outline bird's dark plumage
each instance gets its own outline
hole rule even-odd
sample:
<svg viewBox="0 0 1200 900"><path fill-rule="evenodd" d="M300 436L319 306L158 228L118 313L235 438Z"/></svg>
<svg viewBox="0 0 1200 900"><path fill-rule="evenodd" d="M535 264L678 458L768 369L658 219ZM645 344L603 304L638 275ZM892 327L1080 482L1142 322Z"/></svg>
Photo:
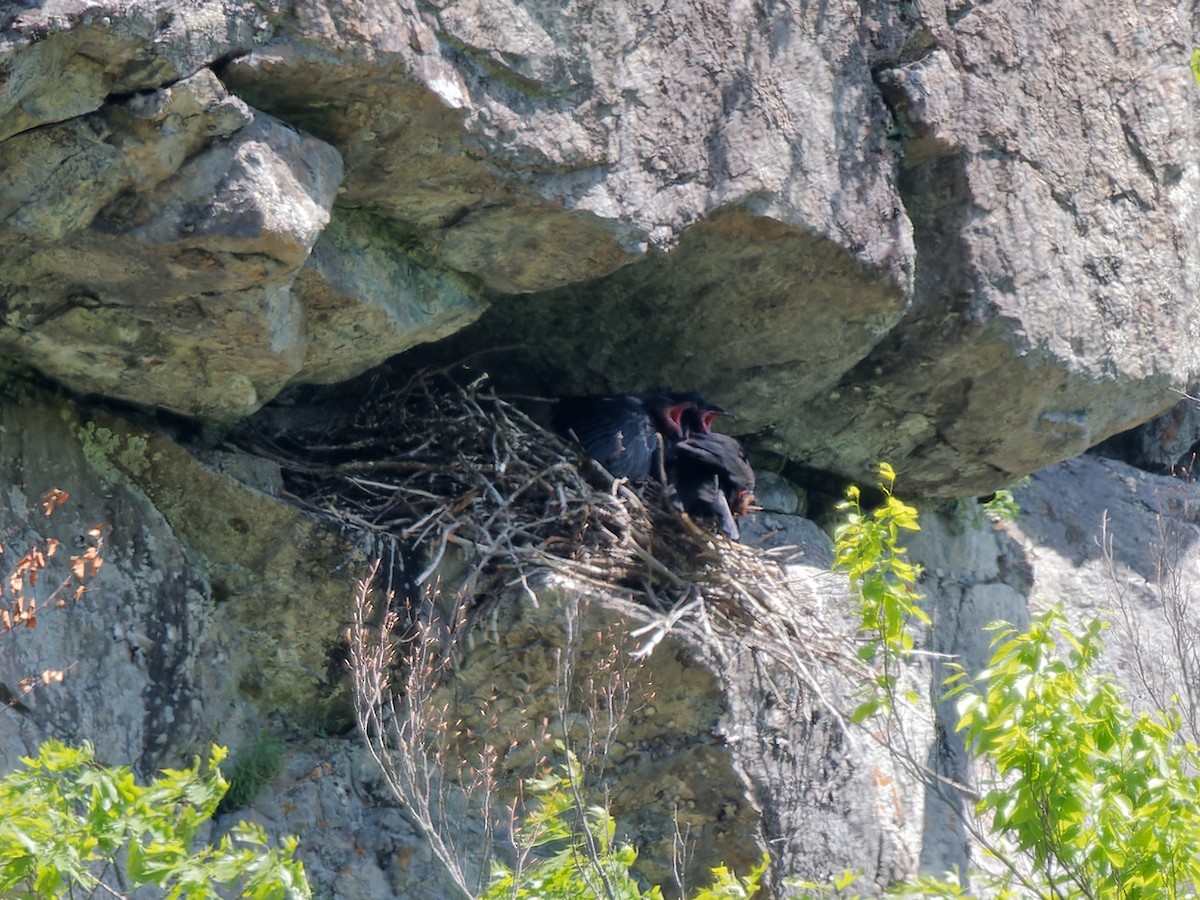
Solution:
<svg viewBox="0 0 1200 900"><path fill-rule="evenodd" d="M658 471L659 435L669 461L676 444L693 433L708 433L714 417L729 414L721 408L709 403L699 394L654 390L642 394L604 395L561 398L554 411L554 426L558 431L579 441L593 458L602 464L616 477L642 478Z"/></svg>
<svg viewBox="0 0 1200 900"><path fill-rule="evenodd" d="M1168 473L1187 481L1194 481L1200 478L1200 466L1198 462L1200 458L1200 441L1195 441L1188 449L1176 462L1173 466L1167 467Z"/></svg>
<svg viewBox="0 0 1200 900"><path fill-rule="evenodd" d="M554 426L559 432L580 442L591 457L602 464L616 477L640 478L650 474L657 447L656 428L638 395L568 397L560 400L554 412Z"/></svg>
<svg viewBox="0 0 1200 900"><path fill-rule="evenodd" d="M707 401L702 395L660 389L639 394L569 397L560 399L554 414L554 425L561 433L575 439L614 476L638 479L664 472L674 505L688 515L714 523L719 531L735 541L740 535L735 518L747 512L753 500L755 476L739 443L730 436L710 432L716 417L730 415L728 411Z"/></svg>
<svg viewBox="0 0 1200 900"><path fill-rule="evenodd" d="M690 516L713 522L721 533L733 540L738 540L740 533L736 519L748 512L753 502L756 476L739 442L727 435L715 433L693 435L676 445L673 463L668 472L668 481L673 489L675 505Z"/></svg>

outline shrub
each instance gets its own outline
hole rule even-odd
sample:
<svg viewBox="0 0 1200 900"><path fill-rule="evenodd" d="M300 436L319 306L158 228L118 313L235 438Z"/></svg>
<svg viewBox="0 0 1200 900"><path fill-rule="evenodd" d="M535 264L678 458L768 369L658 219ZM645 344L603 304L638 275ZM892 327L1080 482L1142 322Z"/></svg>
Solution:
<svg viewBox="0 0 1200 900"><path fill-rule="evenodd" d="M900 544L901 531L919 531L917 510L894 497L895 472L885 463L879 466L880 488L885 498L884 504L869 514L862 510L860 489L853 485L847 492L847 499L837 507L846 513L846 520L834 533L834 569L848 574L852 596L856 599L860 622L859 634L866 638L858 654L865 661L876 664L877 674L872 685L868 685L867 697L852 714L853 721L860 723L877 712L889 713L894 703L900 666L913 650L913 639L909 626L913 618L928 626L930 620L919 604L923 596L915 589L921 569L905 559L906 550Z"/></svg>
<svg viewBox="0 0 1200 900"><path fill-rule="evenodd" d="M261 789L275 778L283 768L284 743L268 733L262 732L238 757L229 780L229 786L217 807L217 813L222 814L247 807Z"/></svg>
<svg viewBox="0 0 1200 900"><path fill-rule="evenodd" d="M1172 711L1134 715L1114 680L1092 670L1104 646L1099 636L1107 625L1094 619L1077 634L1057 607L1037 617L1023 634L1004 622L991 627L996 633L990 666L972 680L961 671L950 677L958 703L958 730L965 732L974 754L988 763L994 774L984 782L975 812L991 819L991 827L1033 862L1027 884L1056 897L1170 898L1195 895L1200 885L1200 781L1194 773L1199 759L1196 746L1176 741L1179 719Z"/></svg>
<svg viewBox="0 0 1200 900"><path fill-rule="evenodd" d="M1180 737L1180 716L1174 708L1135 715L1112 678L1093 671L1103 649L1104 621L1092 620L1079 629L1069 626L1059 607L1038 616L1024 632L1005 622L993 623L993 651L987 668L973 678L958 667L947 680L948 698L956 699L957 730L965 733L977 769L983 773L968 827L1001 866L998 871L974 870L952 880L924 876L888 889L893 896L935 898L1129 898L1196 897L1200 882L1200 749ZM860 655L883 665L870 696L854 716L859 722L877 711L890 712L895 700L897 663L904 661L913 645L907 629L912 620L927 622L916 603L916 570L903 558L898 529L916 529L917 513L893 497L894 472L881 465L885 505L868 515L861 510L857 488L847 492L848 522L836 533L837 566L848 573L869 643ZM858 875L849 871L830 884L798 883L796 897L849 897Z"/></svg>
<svg viewBox="0 0 1200 900"><path fill-rule="evenodd" d="M122 895L106 883L119 865L131 887L158 886L166 898L219 898L215 885L234 885L241 896L269 900L312 896L301 863L292 859L298 841L287 837L280 849L271 848L263 828L242 822L214 846L195 847L202 826L213 814L227 787L218 766L226 750L214 745L205 773L198 758L187 770L165 770L148 786L138 786L129 768L98 765L89 744L75 749L52 740L42 744L36 757L23 759L24 768L0 779L0 897L57 898L77 889Z"/></svg>
<svg viewBox="0 0 1200 900"><path fill-rule="evenodd" d="M615 820L604 806L579 807L578 790L583 771L572 753L566 753L566 760L555 772L525 782L527 804L514 834L518 860L514 866L493 862L491 883L480 900L502 900L524 898L543 900L662 900L661 889L656 885L643 890L630 871L638 856L635 847L614 844ZM692 900L742 900L757 893L768 863L767 858L747 876L739 878L722 865L712 868L713 883L692 895Z"/></svg>

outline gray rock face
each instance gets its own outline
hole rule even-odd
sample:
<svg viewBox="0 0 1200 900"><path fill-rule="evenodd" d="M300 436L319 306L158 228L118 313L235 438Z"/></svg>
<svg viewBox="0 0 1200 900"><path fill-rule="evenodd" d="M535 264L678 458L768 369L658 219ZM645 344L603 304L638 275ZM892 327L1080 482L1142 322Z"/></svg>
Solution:
<svg viewBox="0 0 1200 900"><path fill-rule="evenodd" d="M799 10L686 4L655 11L633 4L464 3L446 6L304 1L285 10L226 2L183 11L166 4L51 6L14 15L0 54L11 72L2 101L4 291L0 345L70 385L225 423L254 410L290 382L336 381L470 323L491 299L495 313L474 329L473 346L528 346L534 359L493 362L543 373L557 390L627 389L657 383L701 387L736 408L757 452L863 480L881 458L902 466L913 489L942 496L987 491L1156 414L1197 374L1195 213L1200 180L1187 49L1187 5L1091 0L1062 11L1029 0L1002 12L837 3Z"/></svg>
<svg viewBox="0 0 1200 900"><path fill-rule="evenodd" d="M1194 229L1197 170L1179 151L1195 140L1187 124L1196 99L1171 3L1129 28L1112 47L1099 31L1127 8L1097 3L1064 21L1038 4L1025 4L1017 11L975 10L950 22L928 11L911 29L903 54L875 66L876 81L891 110L900 152L894 184L915 243L892 242L916 276L911 284L884 266L876 270L891 277L877 288L832 253L819 255L788 227L775 226L779 256L767 257L770 239L759 229L748 253L729 235L690 250L689 241L719 224L715 215L686 235L673 256L585 288L586 302L573 305L574 291L561 291L493 314L505 336L528 335L580 389L664 380L659 350L666 349L666 382L701 384L740 412L738 424L761 448L865 480L875 459L899 461L915 489L937 495L982 491L1055 459L1067 458L1169 405L1198 363L1193 353L1197 272ZM1077 64L1062 66L1054 47L1078 47ZM797 216L774 218L822 232L796 209Z"/></svg>
<svg viewBox="0 0 1200 900"><path fill-rule="evenodd" d="M1196 364L1193 347L1196 264L1194 222L1197 169L1186 162L1194 87L1182 68L1188 54L1178 37L1196 26L1182 7L1167 3L1132 11L1122 4L1088 3L1070 13L1030 3L974 9L962 17L924 21L930 43L917 58L882 70L879 82L909 136L900 186L915 230L919 272L912 313L864 362L878 375L842 437L851 442L880 426L901 432L916 450L906 467L935 490L988 482L987 468L1014 474L1069 456L1175 402L1169 389L1187 384ZM917 398L899 417L884 396ZM1071 63L1063 66L1059 52L1073 46Z"/></svg>
<svg viewBox="0 0 1200 900"><path fill-rule="evenodd" d="M1160 410L1198 365L1190 348L1197 271L1188 228L1197 178L1186 121L1193 90L1170 4L1133 23L1111 49L1096 29L1125 12L1099 3L1060 21L1031 3L1009 18L979 11L954 19L931 9L905 20L892 9L823 8L824 19L707 9L700 29L678 27L692 13L676 8L658 17L616 3L600 9L510 3L386 15L369 12L354 35L333 34L340 9L320 7L275 42L232 64L225 75L252 102L289 108L305 125L348 149L347 196L415 222L429 252L499 292L532 291L606 272L582 231L543 226L543 205L591 214L633 261L644 247L672 251L597 281L498 305L479 328L478 345L525 343L556 385L575 392L663 383L698 385L737 407L760 449L863 479L878 458L902 460L914 486L933 493L982 492L1055 459L1066 458ZM416 121L408 82L389 109L358 102L331 118L322 110L323 82L339 80L376 99L380 60L392 60L449 107L447 117ZM408 125L385 189L373 183L386 162L376 123L389 135ZM309 42L338 46L337 65L315 64ZM560 264L563 244L576 244L573 267ZM422 124L435 138L413 147ZM1059 47L1079 48L1064 67ZM543 262L559 275L533 274Z"/></svg>
<svg viewBox="0 0 1200 900"><path fill-rule="evenodd" d="M1183 698L1185 737L1193 740L1198 728L1195 681L1186 675L1200 622L1195 612L1191 574L1200 562L1197 540L1200 489L1193 483L1136 469L1122 462L1088 455L1041 471L1015 493L1021 510L1016 522L1002 523L989 519L971 502L954 509L923 513L922 532L909 542L913 557L925 566L926 605L934 621L929 640L931 650L951 654L972 674L985 669L992 653L991 636L983 627L998 620L1026 628L1032 615L1060 603L1068 621L1080 627L1093 618L1107 622L1106 651L1099 668L1120 683L1123 696L1137 711L1164 709L1173 695ZM965 835L956 809L962 800L930 793L925 796L921 868L938 874L979 854ZM968 785L976 780L954 728L957 718L953 703L936 704L939 740L929 745L929 765L941 774ZM944 670L935 666L931 695L939 697Z"/></svg>
<svg viewBox="0 0 1200 900"><path fill-rule="evenodd" d="M391 221L364 212L339 208L316 244L305 266L299 271L292 292L302 306L307 344L300 370L305 383L328 383L347 379L409 347L441 338L476 320L482 308L474 290L461 276L417 265L403 247L406 240Z"/></svg>
<svg viewBox="0 0 1200 900"><path fill-rule="evenodd" d="M190 453L160 433L99 411L89 412L10 383L1 415L0 468L8 486L2 528L9 548L42 534L68 545L97 521L113 525L104 570L78 604L44 612L35 628L1 636L0 685L11 692L21 678L47 667L63 670L63 680L22 697L24 712L0 711L0 768L7 769L48 735L95 742L102 760L135 763L142 773L179 763L216 740L243 751L264 728L289 733L337 732L350 722L340 665L354 579L362 575L369 555L356 542L279 499L279 471L261 460L221 450ZM670 881L675 827L685 830L696 849L688 883L704 881L704 865L718 858L744 871L769 847L775 874L819 879L861 868L869 886L970 861L972 850L946 797L926 790L872 741L841 727L807 680L739 632L715 631L694 620L667 635L644 662L624 670L634 690L612 742L602 782L622 834L638 844L645 876ZM1024 512L1016 525L997 526L967 507L925 512L911 551L926 568L924 587L935 623L924 644L977 670L988 657L985 623L1000 617L1020 623L1047 598L1063 598L1081 618L1099 613L1113 620L1110 665L1119 674L1154 661L1134 699L1181 689L1161 613L1170 585L1157 575L1167 546L1177 573L1194 568L1196 486L1087 456L1040 473L1018 496ZM542 730L582 737L603 721L582 675L617 642L626 649L648 636L623 636L659 616L614 593L556 578L534 583L537 606L519 583L494 598L456 661L452 694L465 721L509 736L511 769L519 774L532 762L527 740ZM280 775L245 811L276 834L300 833L305 863L320 889L335 897L377 896L380 891L433 900L448 890L425 844L404 819L353 734L292 745ZM746 526L746 538L785 556L787 577L803 603L786 614L802 628L851 638L843 581L828 572L831 545L812 523L773 512ZM954 780L971 780L948 706L936 708L940 726L931 728L928 709L905 721L918 760ZM850 707L856 685L811 659L826 698ZM48 485L71 491L71 502L50 519L25 513ZM557 657L566 647L580 662L578 689L562 708ZM937 697L939 672L919 665L908 676L913 691ZM1106 515L1117 549L1110 569L1097 544ZM582 643L564 641L568 614Z"/></svg>
<svg viewBox="0 0 1200 900"><path fill-rule="evenodd" d="M844 209L843 217L816 230L838 235L837 244L862 244L863 258L891 270L904 259L908 238L889 179L893 157L878 165L886 114L857 44L855 11L830 8L826 31L815 36L816 12L793 21L790 13L689 4L652 13L633 4L468 3L427 10L408 4L308 3L271 43L232 63L222 74L236 91L267 111L288 109L288 118L344 147L349 169L345 199L420 224L435 250L501 292L538 290L603 275L649 248L674 247L684 229L720 206L753 200L759 214L816 224L832 205ZM835 170L854 165L862 176L845 185ZM326 98L335 94L349 101L328 111ZM847 108L834 112L839 86Z"/></svg>
<svg viewBox="0 0 1200 900"><path fill-rule="evenodd" d="M88 7L28 11L17 17L1 51L15 75L7 84L7 140L0 144L0 229L3 313L0 346L78 391L101 394L220 422L234 421L259 407L303 371L311 382L349 377L416 343L434 339L475 318L480 308L467 284L418 268L408 259L394 228L348 212L325 234L344 166L337 150L232 97L206 64L246 49L268 33L265 14L208 3L204 12ZM91 54L109 53L103 65Z"/></svg>
<svg viewBox="0 0 1200 900"><path fill-rule="evenodd" d="M789 7L690 0L654 8L631 2L210 2L55 2L0 14L0 353L72 389L224 426L258 409L290 385L340 382L414 346L462 332L446 355L508 347L487 358L499 381L520 376L558 394L664 385L701 390L739 413L735 424L757 458L871 482L877 460L895 463L904 493L951 496L985 492L1079 452L1171 405L1200 372L1197 91L1186 61L1200 38L1193 6L1168 0L952 5L835 1ZM114 525L109 561L91 597L1 641L0 686L52 665L65 680L25 698L26 713L0 713L0 762L6 769L47 735L95 741L101 758L153 771L220 741L239 750L256 730L337 731L350 723L339 663L352 588L369 558L362 541L284 502L277 468L212 445L197 457L160 424L79 407L5 380L0 439L5 535L18 542L51 532L66 544L98 520ZM967 861L969 850L951 810L826 722L812 722L804 695L749 653L715 660L672 637L647 665L663 691L625 737L612 800L625 833L645 836L648 873L669 871L665 802L677 803L704 843L696 861L751 864L768 841L783 871L823 877L847 865L877 882ZM1019 619L1044 590L1102 609L1107 583L1093 541L1104 508L1126 542L1117 563L1141 616L1158 602L1151 537L1165 521L1192 567L1194 488L1087 458L1044 470L1023 495L1027 515L1015 527L968 529L961 515L930 514L918 546L936 619L928 644L977 666L987 650L979 626L996 615ZM305 750L255 807L276 832L303 829L315 873L335 897L441 890L426 854L346 738L310 751L333 761L316 776ZM524 593L501 598L512 628L482 650L469 677L521 686L509 657L553 652L553 613L522 606ZM813 525L772 511L746 530L803 546L799 580L824 580L831 551ZM933 769L969 778L951 733L916 731ZM346 834L323 842L316 811L339 810L375 864L360 867ZM51 485L70 491L73 503L48 525L23 513ZM1113 650L1117 670L1136 665L1128 644ZM322 414L292 393L300 418ZM841 613L834 591L819 612Z"/></svg>
<svg viewBox="0 0 1200 900"><path fill-rule="evenodd" d="M107 106L101 111L18 135L0 145L6 180L3 202L4 266L8 274L2 342L14 352L73 388L215 419L235 418L257 409L300 370L306 348L303 311L289 287L327 221L341 166L337 152L230 97L210 70L202 71L172 86Z"/></svg>
<svg viewBox="0 0 1200 900"><path fill-rule="evenodd" d="M6 76L0 91L0 138L5 139L40 126L65 121L99 109L112 95L157 89L192 74L214 59L245 51L266 36L267 18L262 11L248 6L208 4L188 6L162 2L126 3L84 2L80 0L55 0L28 8L23 4L10 4L0 14L0 53L3 57Z"/></svg>
<svg viewBox="0 0 1200 900"><path fill-rule="evenodd" d="M36 628L4 634L0 682L12 694L21 678L47 667L66 671L64 684L43 687L22 701L28 714L5 712L0 761L5 772L49 734L68 741L92 740L101 759L135 765L143 774L205 754L212 740L238 749L262 724L254 703L314 730L346 728L350 720L339 667L330 661L346 622L334 612L351 592L364 556L349 540L274 496L243 485L219 466L271 488L279 473L217 457L206 465L168 438L102 412L88 414L44 394L28 393L3 399L0 450L6 487L3 529L7 551L19 554L39 535L54 537L72 553L86 530L100 522L112 528L101 573L79 603L45 611ZM52 486L67 491L72 499L50 520L35 509L39 494Z"/></svg>
<svg viewBox="0 0 1200 900"><path fill-rule="evenodd" d="M264 730L312 735L343 731L350 722L342 664L354 582L367 571L367 555L343 534L278 498L279 471L259 460L219 449L193 454L164 436L114 416L27 391L1 406L0 470L9 485L1 528L8 551L45 534L73 548L74 536L100 521L112 526L103 570L79 603L45 611L34 628L1 635L0 697L17 693L20 679L48 667L63 671L62 681L21 696L22 710L0 710L0 771L7 771L50 734L70 742L92 740L102 761L134 764L143 776L204 753L212 740L246 752ZM671 882L677 827L695 850L684 877L699 885L716 859L747 872L770 846L782 874L822 877L846 867L866 867L868 879L883 881L912 871L919 836L883 803L901 777L886 758L866 755L802 677L765 648L765 633L751 621L741 637L692 618L663 636L645 661L620 663L630 699L618 716L601 782L622 833L641 848L641 872L656 881ZM583 748L603 721L604 659L647 643L661 614L629 602L626 589L555 577L531 580L537 604L519 583L487 601L487 614L476 618L444 690L460 722L500 740L512 780L530 774L548 736L567 734ZM426 846L400 814L355 733L289 747L281 776L254 801L250 813L277 834L300 833L307 867L320 888L337 897L377 896L382 884L402 896L441 898L447 889ZM845 584L827 572L828 540L801 521L777 514L761 539L766 546L787 545L785 560L796 606L781 611L804 631L838 638ZM37 508L34 484L70 491L69 504L47 521ZM816 671L827 698L852 688L837 671ZM562 653L574 654L574 681L563 687Z"/></svg>
<svg viewBox="0 0 1200 900"><path fill-rule="evenodd" d="M205 580L190 567L187 553L148 498L95 474L80 438L86 427L70 407L27 395L19 405L5 397L0 447L4 485L5 574L13 570L10 563L42 536L61 542L59 558L33 592L44 605L65 571L67 553L78 553L87 531L96 525L122 523L110 536L103 554L105 565L78 603L42 609L35 626L0 635L0 681L7 695L20 693L19 681L47 669L63 672L62 684L41 685L20 701L29 712L0 712L0 766L7 773L46 736L69 741L91 740L100 758L135 765L142 774L182 761L181 748L204 749L214 731L196 727L206 692L203 686L222 664L214 643L213 606L205 603ZM52 487L67 491L71 499L48 519L37 504L41 494ZM6 590L5 607L14 598Z"/></svg>

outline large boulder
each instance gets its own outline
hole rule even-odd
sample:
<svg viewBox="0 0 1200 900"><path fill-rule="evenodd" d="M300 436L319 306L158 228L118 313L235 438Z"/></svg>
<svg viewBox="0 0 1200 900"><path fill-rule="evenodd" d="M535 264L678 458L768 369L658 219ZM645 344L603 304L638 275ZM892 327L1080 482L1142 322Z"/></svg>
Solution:
<svg viewBox="0 0 1200 900"><path fill-rule="evenodd" d="M0 54L11 73L0 108L6 139L0 145L0 265L3 275L0 347L81 393L94 393L218 422L232 422L256 410L304 371L306 381L328 381L351 376L415 344L440 337L476 317L481 307L471 286L413 265L394 224L344 211L330 224L344 166L336 148L248 105L227 91L208 65L243 52L271 33L264 14L248 17L239 5L207 4L204 13L176 11L168 4L28 10L12 18Z"/></svg>
<svg viewBox="0 0 1200 900"><path fill-rule="evenodd" d="M558 394L659 385L700 389L732 408L754 456L787 476L870 478L877 459L895 462L904 493L978 493L1071 455L1169 406L1197 376L1198 95L1186 61L1199 39L1194 8L1165 0L951 5L835 1L786 7L693 0L653 9L633 2L213 2L66 0L0 11L0 350L78 394L103 394L128 406L96 409L4 376L0 437L4 540L17 549L49 536L72 548L100 521L112 525L106 565L78 604L44 610L35 627L4 635L0 692L4 767L49 735L95 742L102 758L150 772L221 741L240 751L263 729L311 738L350 726L343 662L353 587L389 526L354 528L288 502L277 465L244 453L326 455L305 474L350 473L370 497L380 482L353 454L393 446L395 420L356 415L385 375L345 382L391 356L460 332L427 356L440 364L483 349L498 381ZM969 860L953 811L846 736L830 709L731 630L704 644L678 628L665 636L643 667L661 693L627 722L610 787L623 833L644 838L646 872L665 875L676 803L707 853L748 865L768 839L780 871L824 877L845 864L880 882ZM936 621L927 641L977 667L986 654L985 618L1024 616L1030 597L1047 588L1097 605L1116 571L1139 615L1164 597L1149 536L1163 523L1191 566L1193 486L1086 459L1045 470L1026 493L1021 525L970 529L958 513L930 515L919 547ZM313 870L334 896L376 896L387 887L445 895L431 861L348 736L297 751L255 807L275 831L304 830ZM504 725L519 735L525 690L539 715L550 716L563 598L595 592L604 628L637 628L664 615L628 603L638 579L517 581L485 598L499 614L462 668L465 690L507 689ZM848 637L844 596L827 581L828 545L813 541L792 574L809 592L793 620ZM461 437L446 423L404 435L445 455L421 462L380 451L382 471L462 474ZM950 778L969 778L943 708L940 733L918 732L913 751ZM226 426L275 399L272 440L220 444ZM416 541L490 494L483 486L421 509ZM487 441L510 474L551 439L532 430L513 443ZM1103 509L1129 541L1110 568L1093 543ZM808 542L815 527L773 514L745 532ZM567 502L554 494L508 535L537 535ZM69 491L71 502L47 521L35 507L52 486ZM1181 416L1168 462L1198 436ZM366 430L354 445L329 438L349 421ZM566 456L531 474L575 470ZM472 542L443 531L440 550ZM323 842L320 828L353 825Z"/></svg>
<svg viewBox="0 0 1200 900"><path fill-rule="evenodd" d="M1176 35L1188 27L1171 3L1109 38L1110 23L1128 16L1125 4L1086 3L1069 13L1030 3L952 16L931 10L884 30L899 43L872 60L853 53L838 57L837 84L846 85L868 68L892 115L881 123L843 94L836 110L810 103L801 136L778 125L769 138L789 143L798 179L824 199L818 216L798 201L779 209L783 194L725 196L739 206L692 226L669 255L650 259L589 285L496 304L479 325L479 344L522 342L546 370L546 380L578 391L667 383L700 385L739 411L737 427L763 451L864 480L878 458L900 464L912 489L941 496L981 491L1086 448L1168 407L1195 370L1196 222L1195 85ZM866 174L859 164L831 174L803 167L809 143L826 134L824 115L836 123L854 122L878 148ZM874 172L885 174L900 224L873 204L844 206L828 176L871 197ZM857 210L896 255L889 261L830 225L854 221ZM826 34L804 21L790 23L788 48ZM831 138L820 151L845 160L841 139ZM743 155L764 145L741 133ZM724 120L716 120L712 134L725 136ZM1058 54L1072 47L1069 65Z"/></svg>
<svg viewBox="0 0 1200 900"><path fill-rule="evenodd" d="M653 15L635 4L466 3L441 7L328 0L246 12L238 3L207 4L203 15L165 3L22 10L0 51L12 72L3 106L9 178L3 183L5 311L0 344L68 384L225 423L254 410L289 383L339 380L466 325L493 303L471 346L531 348L527 359L501 354L494 366L538 372L559 391L667 384L704 388L736 408L760 455L861 479L881 457L903 466L912 488L940 496L982 491L1081 450L1160 411L1200 369L1193 338L1197 289L1195 87L1186 63L1190 12L1163 0L1132 13L1119 0L1080 0L1068 9L1026 1L1001 12L833 3L799 10L689 3Z"/></svg>
<svg viewBox="0 0 1200 900"><path fill-rule="evenodd" d="M743 871L769 848L776 878L790 874L822 879L857 868L874 884L970 862L970 847L948 792L924 790L916 775L843 721L864 672L854 664L854 626L843 578L829 573L830 543L812 524L778 513L746 526L747 539L772 553L689 544L699 555L679 559L671 533L653 533L655 557L746 593L705 593L703 605L668 579L647 594L655 569L628 571L606 587L595 579L613 560L571 554L582 547L555 538L560 504L589 500L564 493L547 516L526 472L479 469L480 478L509 478L497 506L468 490L443 525L469 553L446 552L440 571L448 595L489 551L498 565L455 652L452 676L438 689L454 722L498 741L513 779L529 771L556 736L604 752L605 765L592 770L624 836L638 844L646 877L669 881L677 827L696 848L686 878L699 884L706 864L720 858ZM186 447L147 423L78 405L8 380L1 414L0 471L6 482L5 556L47 536L74 554L97 523L111 525L103 568L77 603L41 609L36 626L1 635L0 698L16 696L20 707L1 711L0 767L9 768L48 736L93 741L106 762L134 762L143 774L181 762L216 739L247 755L264 730L292 738L278 775L252 802L252 814L277 834L300 832L306 865L332 897L372 896L384 883L405 896L438 898L448 890L424 841L403 817L356 733L331 737L352 723L344 663L355 581L389 544L357 530L289 504L277 464L191 439ZM1021 624L1043 595L1067 600L1082 618L1098 612L1115 621L1112 669L1149 675L1136 694L1184 689L1179 661L1156 648L1176 646L1161 611L1186 605L1186 586L1177 576L1194 568L1196 485L1090 456L1043 471L1017 495L1024 509L1016 524L997 524L968 503L927 510L911 551L927 567L923 586L935 625L921 643L978 671L989 654L983 624L1000 617ZM902 712L910 756L958 783L973 777L953 733L953 704L941 704L932 731L928 708ZM427 494L413 475L433 466L391 454L370 481L372 504L391 479L418 498ZM533 542L487 548L469 528L500 516ZM905 676L916 695L940 696L938 668L920 664ZM504 456L538 433L503 433L494 446L485 427L480 445ZM566 553L554 567L513 572L510 558L542 560L553 546ZM70 501L47 519L38 498L52 486L70 492ZM615 683L626 698L609 733L605 710ZM465 453L445 470L459 478L470 446L461 435L441 435ZM435 395L427 407L452 422L461 411ZM50 681L23 695L22 681L45 670ZM401 441L424 448L433 435L416 428ZM538 479L572 471L537 462ZM1116 538L1111 562L1104 557L1105 533ZM335 421L326 414L308 424L315 431Z"/></svg>

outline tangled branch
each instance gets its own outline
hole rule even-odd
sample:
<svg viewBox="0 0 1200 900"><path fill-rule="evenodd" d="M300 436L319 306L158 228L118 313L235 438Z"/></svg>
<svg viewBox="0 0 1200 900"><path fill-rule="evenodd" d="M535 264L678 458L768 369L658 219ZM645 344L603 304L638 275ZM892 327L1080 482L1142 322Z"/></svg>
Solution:
<svg viewBox="0 0 1200 900"><path fill-rule="evenodd" d="M316 513L367 532L395 536L413 561L410 590L428 583L453 547L468 564L458 593L468 616L500 588L519 585L536 607L535 573L556 573L583 587L614 595L657 613L656 623L637 629L644 657L669 633L687 630L708 645L715 634L733 636L744 647L748 641L797 671L830 711L837 713L822 684L825 666L858 679L865 673L852 638L819 609L812 589L789 575L783 563L792 547L769 551L726 541L681 518L657 482L634 484L615 479L576 447L540 426L521 410L490 392L486 374L464 383L445 371L426 371L397 388L368 393L355 411L332 410L319 429L285 438L260 432L243 438L244 445L281 463L291 497Z"/></svg>

